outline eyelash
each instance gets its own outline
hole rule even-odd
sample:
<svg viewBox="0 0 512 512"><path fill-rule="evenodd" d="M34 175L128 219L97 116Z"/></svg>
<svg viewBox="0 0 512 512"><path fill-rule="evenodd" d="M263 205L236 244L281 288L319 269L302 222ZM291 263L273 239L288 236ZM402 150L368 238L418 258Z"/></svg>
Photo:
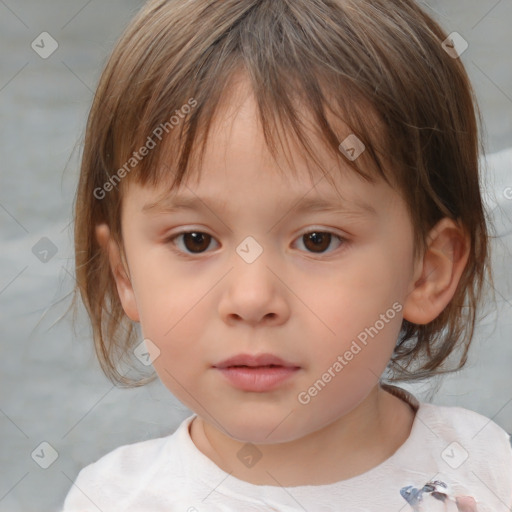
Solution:
<svg viewBox="0 0 512 512"><path fill-rule="evenodd" d="M184 235L191 234L198 234L210 236L212 240L216 240L212 236L205 232L197 230L189 230L176 233L166 239L164 243L174 246L172 250L182 257L187 258L203 255L206 251L195 253L185 252L175 247L178 245L175 242L176 239ZM331 254L341 247L347 245L349 240L331 231L323 231L319 229L310 229L310 230L300 233L296 239L297 240L301 240L306 235L315 234L313 233L324 235L331 235L339 240L340 244L338 248L330 251L317 253L313 252L309 252L309 254L316 255Z"/></svg>

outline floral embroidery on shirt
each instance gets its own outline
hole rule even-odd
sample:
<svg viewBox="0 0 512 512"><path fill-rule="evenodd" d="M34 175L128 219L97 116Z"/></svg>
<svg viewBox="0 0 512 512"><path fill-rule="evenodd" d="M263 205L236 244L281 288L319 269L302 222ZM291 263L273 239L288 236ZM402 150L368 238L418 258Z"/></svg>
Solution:
<svg viewBox="0 0 512 512"><path fill-rule="evenodd" d="M458 512L478 512L476 501L472 497L466 496L453 496L448 490L447 484L441 481L433 481L427 483L420 489L410 486L403 487L400 491L401 496L406 500L413 512Z"/></svg>

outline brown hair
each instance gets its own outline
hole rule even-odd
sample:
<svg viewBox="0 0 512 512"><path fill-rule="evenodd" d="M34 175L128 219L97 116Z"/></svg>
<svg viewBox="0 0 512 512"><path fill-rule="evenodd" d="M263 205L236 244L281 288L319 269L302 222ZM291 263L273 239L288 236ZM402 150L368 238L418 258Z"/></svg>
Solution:
<svg viewBox="0 0 512 512"><path fill-rule="evenodd" d="M318 133L341 162L340 142L328 115L338 116L367 147L363 156L348 164L365 180L375 179L366 171L370 166L403 194L414 226L416 256L424 250L428 232L443 216L456 220L470 235L470 256L452 301L438 317L427 325L416 325L404 320L390 366L392 380L413 380L462 367L466 361L486 274L492 279L488 262L488 232L479 187L478 107L461 59L451 57L441 46L448 35L411 0L149 0L129 26L113 51L100 80L88 121L76 202L75 237L77 286L91 320L96 351L103 370L115 382L127 385L143 384L148 380L132 381L119 371L119 362L134 349L136 338L135 327L123 312L105 251L96 243L95 226L107 222L114 240L122 243L120 219L123 186L128 179L144 185L172 181L172 188L180 185L196 158L201 161L211 122L230 81L241 71L248 77L254 91L268 148L275 156L285 133L293 134L310 157L317 157L304 128L301 111L304 107L315 122ZM456 368L445 368L448 357L460 347L461 353ZM156 146L149 151L141 150L151 139ZM170 119L175 114L178 125Z"/></svg>

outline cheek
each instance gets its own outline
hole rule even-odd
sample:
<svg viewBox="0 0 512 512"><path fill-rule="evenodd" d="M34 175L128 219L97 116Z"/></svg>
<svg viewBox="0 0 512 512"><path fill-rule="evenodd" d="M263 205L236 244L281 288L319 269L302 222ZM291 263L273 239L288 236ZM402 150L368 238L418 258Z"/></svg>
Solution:
<svg viewBox="0 0 512 512"><path fill-rule="evenodd" d="M155 369L163 381L173 387L177 385L170 376L174 376L178 382L192 378L195 374L208 365L208 359L212 356L206 353L203 346L203 340L206 347L214 342L213 334L209 337L207 323L212 314L212 288L218 279L199 279L179 271L178 267L171 268L168 261L164 258L157 262L148 258L142 271L135 280L135 287L143 336L151 340L160 349L160 354L154 363Z"/></svg>
<svg viewBox="0 0 512 512"><path fill-rule="evenodd" d="M143 333L148 337L163 338L171 335L176 326L193 310L194 304L198 304L208 291L209 287L205 280L199 280L193 276L183 272L184 266L173 262L168 250L164 247L158 247L154 248L149 245L137 250L132 263L132 283L137 302Z"/></svg>
<svg viewBox="0 0 512 512"><path fill-rule="evenodd" d="M140 307L141 311L140 319L143 333L148 338L154 338L158 345L167 352L173 352L175 356L179 356L182 352L190 351L192 345L202 339L207 316L211 311L206 311L206 305L205 296L208 292L201 286L195 286L189 282L185 290L174 280L172 284L168 286L162 285L161 293L157 289L141 299Z"/></svg>
<svg viewBox="0 0 512 512"><path fill-rule="evenodd" d="M205 310L207 306L194 297L190 301L181 296L181 300L168 300L165 307L156 307L151 311L146 311L144 331L146 337L150 339L159 347L160 353L158 358L153 362L153 366L163 384L183 403L191 409L197 409L197 403L204 394L203 383L204 373L214 361L213 356L208 353L208 345L212 346L214 339L208 339L208 331L205 327L207 311Z"/></svg>
<svg viewBox="0 0 512 512"><path fill-rule="evenodd" d="M313 312L318 312L318 316L324 321L326 331L334 331L336 335L344 338L356 336L361 330L372 325L396 303L400 303L403 298L403 287L400 281L399 265L392 261L393 258L375 257L375 251L360 252L354 260L348 261L346 265L338 271L333 271L330 275L321 285L317 285L323 292L315 294L312 288L308 295L311 299L308 304ZM392 310L388 316L390 321L395 319L396 315Z"/></svg>
<svg viewBox="0 0 512 512"><path fill-rule="evenodd" d="M381 251L381 257L376 258L377 251L371 250L358 252L357 258L347 259L347 265L338 272L333 272L330 279L321 284L322 294L310 294L311 299L308 303L309 309L317 314L316 322L322 338L323 354L317 354L319 365L315 370L322 371L331 366L339 354L347 361L345 374L350 374L364 368L368 369L366 375L374 381L388 363L397 339L402 321L402 302L401 286L397 270L399 266L393 262L393 258Z"/></svg>

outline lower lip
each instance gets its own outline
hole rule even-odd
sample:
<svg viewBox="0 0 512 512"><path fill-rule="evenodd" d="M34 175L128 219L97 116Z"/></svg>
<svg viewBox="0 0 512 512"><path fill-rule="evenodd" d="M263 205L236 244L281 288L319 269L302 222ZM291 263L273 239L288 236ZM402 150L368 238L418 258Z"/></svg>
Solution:
<svg viewBox="0 0 512 512"><path fill-rule="evenodd" d="M297 367L277 367L236 367L218 368L229 381L234 386L244 391L261 392L269 391L276 388L286 380L296 373L300 369Z"/></svg>

